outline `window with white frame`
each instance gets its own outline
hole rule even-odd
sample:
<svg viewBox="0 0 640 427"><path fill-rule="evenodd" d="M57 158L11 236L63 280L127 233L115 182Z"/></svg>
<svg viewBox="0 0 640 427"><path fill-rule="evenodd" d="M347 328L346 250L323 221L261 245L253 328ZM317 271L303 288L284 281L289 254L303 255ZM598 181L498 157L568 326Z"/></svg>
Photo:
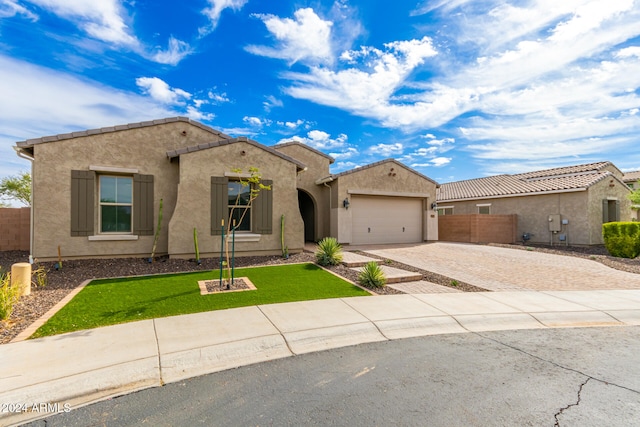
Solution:
<svg viewBox="0 0 640 427"><path fill-rule="evenodd" d="M446 215L453 215L453 206L449 207L439 207L437 208L437 212L439 216Z"/></svg>
<svg viewBox="0 0 640 427"><path fill-rule="evenodd" d="M132 233L132 228L133 182L133 178L128 176L99 175L99 221L101 233Z"/></svg>
<svg viewBox="0 0 640 427"><path fill-rule="evenodd" d="M490 214L491 212L491 204L479 204L477 205L476 205L478 209L478 214Z"/></svg>
<svg viewBox="0 0 640 427"><path fill-rule="evenodd" d="M251 188L250 184L246 185L242 185L240 181L228 181L228 206L229 218L233 225L235 220L236 231L251 231L251 207L249 204L251 196Z"/></svg>

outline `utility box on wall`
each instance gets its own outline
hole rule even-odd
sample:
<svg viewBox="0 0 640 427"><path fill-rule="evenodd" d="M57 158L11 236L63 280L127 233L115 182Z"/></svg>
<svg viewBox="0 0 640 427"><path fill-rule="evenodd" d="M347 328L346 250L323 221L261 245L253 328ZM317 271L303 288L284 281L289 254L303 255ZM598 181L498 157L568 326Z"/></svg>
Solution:
<svg viewBox="0 0 640 427"><path fill-rule="evenodd" d="M558 214L552 214L548 216L549 227L549 231L552 232L557 232L561 231L562 227L561 220L561 216Z"/></svg>

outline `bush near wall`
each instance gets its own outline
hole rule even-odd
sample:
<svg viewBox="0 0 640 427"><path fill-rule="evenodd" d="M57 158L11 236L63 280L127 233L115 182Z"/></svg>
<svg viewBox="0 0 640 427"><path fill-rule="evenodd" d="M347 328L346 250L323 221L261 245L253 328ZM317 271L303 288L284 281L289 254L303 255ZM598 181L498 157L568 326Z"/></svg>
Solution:
<svg viewBox="0 0 640 427"><path fill-rule="evenodd" d="M626 258L636 258L640 253L640 223L636 222L612 222L603 224L603 237L605 245L608 251L612 256Z"/></svg>

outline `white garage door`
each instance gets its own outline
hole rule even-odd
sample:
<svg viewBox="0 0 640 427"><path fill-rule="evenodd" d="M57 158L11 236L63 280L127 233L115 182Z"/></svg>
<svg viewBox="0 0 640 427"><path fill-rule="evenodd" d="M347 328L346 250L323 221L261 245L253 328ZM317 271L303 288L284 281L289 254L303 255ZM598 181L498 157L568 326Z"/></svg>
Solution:
<svg viewBox="0 0 640 427"><path fill-rule="evenodd" d="M422 200L417 198L388 197L376 196L355 196L351 196L352 221L352 244L416 243L422 241Z"/></svg>

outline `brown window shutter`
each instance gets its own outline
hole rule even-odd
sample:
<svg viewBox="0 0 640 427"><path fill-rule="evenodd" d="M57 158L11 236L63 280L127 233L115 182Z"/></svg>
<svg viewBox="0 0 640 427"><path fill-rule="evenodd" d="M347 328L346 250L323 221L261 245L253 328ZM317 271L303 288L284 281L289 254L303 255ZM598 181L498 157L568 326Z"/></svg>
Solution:
<svg viewBox="0 0 640 427"><path fill-rule="evenodd" d="M273 180L262 180L263 185L271 186L271 190L261 190L258 196L253 203L253 212L255 224L253 228L254 232L261 234L272 234L273 210Z"/></svg>
<svg viewBox="0 0 640 427"><path fill-rule="evenodd" d="M93 171L89 171L71 170L71 236L88 236L94 234L95 174Z"/></svg>
<svg viewBox="0 0 640 427"><path fill-rule="evenodd" d="M227 221L228 201L228 177L211 177L211 235L221 235L221 223L223 219Z"/></svg>
<svg viewBox="0 0 640 427"><path fill-rule="evenodd" d="M603 199L602 202L603 202L602 206L603 216L603 220L602 218L603 223L605 223L609 222L608 213L608 201L607 199Z"/></svg>
<svg viewBox="0 0 640 427"><path fill-rule="evenodd" d="M154 175L148 175L134 174L133 179L134 188L133 189L133 233L139 235L153 235L154 231Z"/></svg>
<svg viewBox="0 0 640 427"><path fill-rule="evenodd" d="M617 200L615 202L615 212L616 216L615 221L620 221L620 202L621 201Z"/></svg>

